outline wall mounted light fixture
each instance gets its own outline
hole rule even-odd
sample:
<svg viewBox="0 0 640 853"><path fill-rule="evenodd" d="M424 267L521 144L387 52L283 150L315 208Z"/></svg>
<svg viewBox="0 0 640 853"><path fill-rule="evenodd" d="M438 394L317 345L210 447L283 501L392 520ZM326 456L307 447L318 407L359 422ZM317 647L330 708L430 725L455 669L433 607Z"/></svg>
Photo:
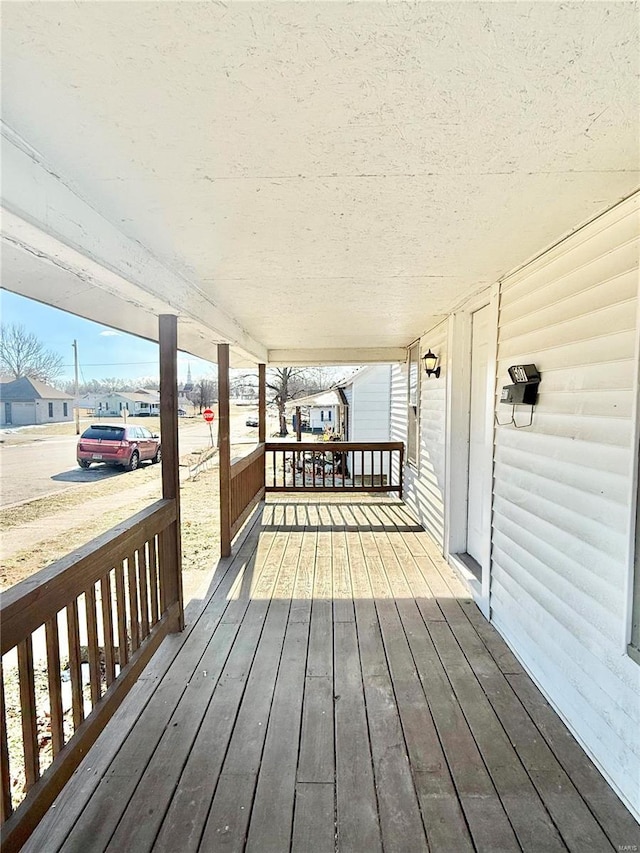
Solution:
<svg viewBox="0 0 640 853"><path fill-rule="evenodd" d="M438 379L441 370L440 366L436 366L439 357L429 350L422 358L425 368L425 372L428 377L434 376Z"/></svg>

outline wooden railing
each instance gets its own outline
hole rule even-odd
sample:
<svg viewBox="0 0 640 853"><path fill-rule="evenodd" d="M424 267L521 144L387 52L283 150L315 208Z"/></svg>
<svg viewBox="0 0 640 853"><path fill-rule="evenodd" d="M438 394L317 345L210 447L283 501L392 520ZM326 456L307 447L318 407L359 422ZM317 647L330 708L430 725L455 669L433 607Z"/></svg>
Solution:
<svg viewBox="0 0 640 853"><path fill-rule="evenodd" d="M377 442L373 443L343 442L270 442L265 445L267 454L265 487L267 492L311 491L320 492L398 492L402 498L402 483L404 444L400 442Z"/></svg>
<svg viewBox="0 0 640 853"><path fill-rule="evenodd" d="M59 561L13 587L1 597L0 618L2 623L1 650L5 667L4 680L0 669L0 748L2 840L2 853L19 850L137 679L166 634L180 628L180 601L176 594L176 553L172 540L176 517L176 501L161 500ZM13 749L8 734L9 715L14 722L19 715L22 745ZM23 772L26 796L20 805L10 783ZM10 697L9 675L15 685L14 697Z"/></svg>
<svg viewBox="0 0 640 853"><path fill-rule="evenodd" d="M257 503L263 499L265 491L265 444L260 444L252 453L232 463L230 471L231 539L235 536Z"/></svg>

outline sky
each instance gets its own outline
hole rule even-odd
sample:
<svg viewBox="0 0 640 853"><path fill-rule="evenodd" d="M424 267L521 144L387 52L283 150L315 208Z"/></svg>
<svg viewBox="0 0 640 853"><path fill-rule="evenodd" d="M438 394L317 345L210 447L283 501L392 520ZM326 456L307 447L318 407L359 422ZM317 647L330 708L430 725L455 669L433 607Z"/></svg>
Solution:
<svg viewBox="0 0 640 853"><path fill-rule="evenodd" d="M108 378L137 379L145 377L158 378L158 345L96 323L4 290L0 290L0 317L3 324L16 324L24 326L27 332L35 334L45 347L62 356L64 361L64 373L60 381L73 380L74 370L73 341L77 339L79 362L79 382ZM215 373L215 365L184 353L178 353L178 381L186 382L189 363L193 380Z"/></svg>

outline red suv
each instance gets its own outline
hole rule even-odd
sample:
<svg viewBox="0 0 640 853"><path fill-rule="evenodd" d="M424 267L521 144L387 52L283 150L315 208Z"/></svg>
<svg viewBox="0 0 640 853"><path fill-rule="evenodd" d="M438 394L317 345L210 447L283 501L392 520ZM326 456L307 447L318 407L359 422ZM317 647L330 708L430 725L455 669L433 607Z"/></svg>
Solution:
<svg viewBox="0 0 640 853"><path fill-rule="evenodd" d="M143 427L95 424L89 427L78 440L77 449L77 461L81 468L88 468L94 462L102 462L112 465L119 465L131 471L136 469L142 461L149 460L156 464L161 458L161 450L160 437Z"/></svg>

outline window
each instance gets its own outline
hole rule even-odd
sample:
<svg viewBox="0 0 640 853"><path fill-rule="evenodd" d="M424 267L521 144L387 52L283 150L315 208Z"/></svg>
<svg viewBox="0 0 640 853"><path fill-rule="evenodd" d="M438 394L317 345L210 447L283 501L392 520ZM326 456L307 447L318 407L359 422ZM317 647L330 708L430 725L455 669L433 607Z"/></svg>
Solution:
<svg viewBox="0 0 640 853"><path fill-rule="evenodd" d="M325 421L324 420L324 410L321 410L320 414L321 418L321 422Z"/></svg>
<svg viewBox="0 0 640 853"><path fill-rule="evenodd" d="M63 405L63 416L66 417L68 416L68 403L64 402Z"/></svg>
<svg viewBox="0 0 640 853"><path fill-rule="evenodd" d="M53 403L48 403L48 414L49 418L53 418Z"/></svg>
<svg viewBox="0 0 640 853"><path fill-rule="evenodd" d="M419 360L419 340L408 349L408 408L407 449L407 462L417 467L418 461L420 389Z"/></svg>
<svg viewBox="0 0 640 853"><path fill-rule="evenodd" d="M81 437L87 439L117 441L122 441L125 437L125 432L124 428L105 425L93 425L84 431Z"/></svg>
<svg viewBox="0 0 640 853"><path fill-rule="evenodd" d="M331 410L328 410L327 415L327 419L328 421L332 421L332 414Z"/></svg>

